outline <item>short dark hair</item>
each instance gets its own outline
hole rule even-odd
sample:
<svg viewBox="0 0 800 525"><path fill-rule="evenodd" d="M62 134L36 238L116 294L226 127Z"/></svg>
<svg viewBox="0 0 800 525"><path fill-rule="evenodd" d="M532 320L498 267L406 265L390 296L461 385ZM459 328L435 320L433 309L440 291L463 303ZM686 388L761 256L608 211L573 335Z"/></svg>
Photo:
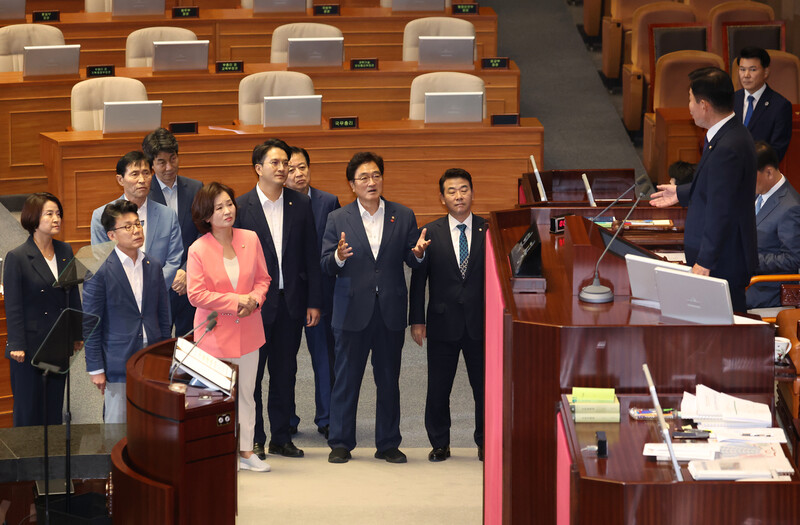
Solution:
<svg viewBox="0 0 800 525"><path fill-rule="evenodd" d="M43 208L47 201L52 201L57 205L59 212L63 220L63 208L58 198L54 195L48 192L40 192L29 195L25 201L21 212L20 219L22 227L32 235L39 225Z"/></svg>
<svg viewBox="0 0 800 525"><path fill-rule="evenodd" d="M150 163L162 152L173 154L179 153L179 146L175 136L168 130L164 128L159 128L148 134L143 140L142 145L142 150Z"/></svg>
<svg viewBox="0 0 800 525"><path fill-rule="evenodd" d="M757 170L761 171L769 166L777 170L779 169L779 159L777 154L773 148L765 141L757 141L754 143L757 157Z"/></svg>
<svg viewBox="0 0 800 525"><path fill-rule="evenodd" d="M384 172L384 163L381 156L372 152L357 152L348 163L346 170L346 176L348 181L354 181L356 170L364 163L374 162L377 166L382 176Z"/></svg>
<svg viewBox="0 0 800 525"><path fill-rule="evenodd" d="M252 164L255 166L261 163L270 149L277 148L281 149L287 154L287 160L291 158L292 151L288 144L281 140L276 138L270 138L254 148L252 155Z"/></svg>
<svg viewBox="0 0 800 525"><path fill-rule="evenodd" d="M225 184L215 181L201 187L196 194L191 207L192 219L198 231L202 234L210 232L211 228L209 221L214 212L214 201L221 193L227 193L230 197L237 212L238 212L238 207L233 190Z"/></svg>
<svg viewBox="0 0 800 525"><path fill-rule="evenodd" d="M131 213L138 214L138 206L132 202L124 199L120 199L107 205L102 212L100 220L105 232L113 231L116 226L116 222L117 218L124 214Z"/></svg>
<svg viewBox="0 0 800 525"><path fill-rule="evenodd" d="M306 160L306 164L310 167L310 158L308 153L304 148L300 147L291 147L290 149L292 154L288 156L291 160L291 156L297 154L302 154Z"/></svg>
<svg viewBox="0 0 800 525"><path fill-rule="evenodd" d="M439 180L439 185L440 193L444 195L444 187L445 181L449 179L460 178L466 179L468 181L470 189L473 189L472 177L471 177L470 173L463 169L459 168L451 168L446 170Z"/></svg>
<svg viewBox="0 0 800 525"><path fill-rule="evenodd" d="M694 96L695 100L704 100L708 102L717 113L729 113L733 111L734 103L734 91L732 82L729 75L722 70L716 67L705 67L693 71L688 75L690 80L690 88Z"/></svg>
<svg viewBox="0 0 800 525"><path fill-rule="evenodd" d="M753 46L749 46L740 50L737 61L737 65L741 59L759 59L762 67L765 68L769 67L771 60L769 53L763 48Z"/></svg>
<svg viewBox="0 0 800 525"><path fill-rule="evenodd" d="M121 176L124 176L126 171L129 166L142 163L146 163L152 171L152 162L147 158L143 152L138 150L136 151L131 151L122 156L117 163L116 168L116 173Z"/></svg>
<svg viewBox="0 0 800 525"><path fill-rule="evenodd" d="M668 166L668 174L670 178L674 178L677 185L687 184L692 182L695 169L695 164L683 161L677 161Z"/></svg>

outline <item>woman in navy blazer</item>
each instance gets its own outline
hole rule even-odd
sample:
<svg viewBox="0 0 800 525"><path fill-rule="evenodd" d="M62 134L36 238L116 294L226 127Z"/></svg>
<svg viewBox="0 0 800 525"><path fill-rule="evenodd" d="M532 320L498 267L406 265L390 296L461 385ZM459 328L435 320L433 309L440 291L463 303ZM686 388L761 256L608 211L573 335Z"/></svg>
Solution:
<svg viewBox="0 0 800 525"><path fill-rule="evenodd" d="M63 309L68 307L80 310L81 306L77 287L70 290L68 299L63 289L53 287L54 282L73 257L71 245L52 238L61 231L63 209L58 199L50 193L35 193L28 197L21 212L21 224L30 234L28 241L7 253L3 278L8 337L5 355L10 361L10 379L14 398L13 423L14 427L40 425L45 423L43 403L47 400L47 424L61 424L65 381L65 375L50 374L43 400L41 371L30 364L31 360Z"/></svg>

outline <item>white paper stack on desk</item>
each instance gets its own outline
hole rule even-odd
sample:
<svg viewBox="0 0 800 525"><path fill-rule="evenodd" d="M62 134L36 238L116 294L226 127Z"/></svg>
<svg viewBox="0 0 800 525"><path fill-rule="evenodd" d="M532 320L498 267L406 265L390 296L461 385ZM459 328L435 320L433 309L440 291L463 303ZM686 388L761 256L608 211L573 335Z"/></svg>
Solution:
<svg viewBox="0 0 800 525"><path fill-rule="evenodd" d="M680 413L682 419L691 419L702 429L735 428L768 428L772 426L772 414L767 404L754 402L717 392L703 385L697 385L695 395L684 392Z"/></svg>

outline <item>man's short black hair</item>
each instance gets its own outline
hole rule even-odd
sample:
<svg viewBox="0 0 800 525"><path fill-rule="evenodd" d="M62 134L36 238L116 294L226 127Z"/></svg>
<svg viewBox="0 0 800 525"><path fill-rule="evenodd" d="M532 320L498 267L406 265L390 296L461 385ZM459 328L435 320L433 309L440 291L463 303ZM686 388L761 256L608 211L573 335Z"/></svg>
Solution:
<svg viewBox="0 0 800 525"><path fill-rule="evenodd" d="M384 163L381 156L372 152L357 152L348 163L346 170L346 176L348 181L354 181L356 170L363 164L371 162L374 162L377 166L381 175L384 173Z"/></svg>
<svg viewBox="0 0 800 525"><path fill-rule="evenodd" d="M737 61L739 65L741 59L759 59L762 67L765 68L769 67L771 60L769 53L763 48L753 46L749 46L742 49L739 53Z"/></svg>
<svg viewBox="0 0 800 525"><path fill-rule="evenodd" d="M668 166L668 174L670 178L674 178L677 185L687 184L692 182L695 169L695 164L683 161L677 161Z"/></svg>
<svg viewBox="0 0 800 525"><path fill-rule="evenodd" d="M131 151L122 156L119 160L116 166L116 173L121 176L124 176L128 167L132 165L136 165L144 163L152 170L152 163L145 155L142 151Z"/></svg>
<svg viewBox="0 0 800 525"><path fill-rule="evenodd" d="M177 154L179 150L178 142L173 134L168 130L164 128L159 128L148 134L143 140L142 145L142 150L152 165L153 160L162 152L173 154Z"/></svg>
<svg viewBox="0 0 800 525"><path fill-rule="evenodd" d="M755 149L757 156L757 170L761 171L768 167L772 167L777 170L779 169L779 159L777 154L773 148L765 141L755 141Z"/></svg>
<svg viewBox="0 0 800 525"><path fill-rule="evenodd" d="M690 88L694 96L695 100L704 100L709 103L716 112L726 115L733 112L734 102L734 91L732 82L729 75L722 70L716 67L705 67L693 71L689 74L690 84Z"/></svg>
<svg viewBox="0 0 800 525"><path fill-rule="evenodd" d="M281 140L276 138L271 138L258 145L254 148L252 156L252 163L254 167L259 164L261 164L270 149L277 148L281 149L287 154L287 160L291 158L292 151L288 144Z"/></svg>
<svg viewBox="0 0 800 525"><path fill-rule="evenodd" d="M302 154L306 160L307 167L308 166L310 166L310 158L308 153L304 148L300 147L292 147L290 148L292 155L288 155L291 160L291 156L297 154Z"/></svg>
<svg viewBox="0 0 800 525"><path fill-rule="evenodd" d="M101 224L106 232L112 231L116 226L116 222L117 218L124 214L131 213L138 214L138 206L132 202L124 199L120 199L107 205L104 209L101 215Z"/></svg>
<svg viewBox="0 0 800 525"><path fill-rule="evenodd" d="M451 168L446 170L439 180L439 185L440 193L444 195L444 187L445 181L449 179L460 178L466 179L468 181L470 189L473 189L472 177L471 177L470 173L463 169L459 168Z"/></svg>

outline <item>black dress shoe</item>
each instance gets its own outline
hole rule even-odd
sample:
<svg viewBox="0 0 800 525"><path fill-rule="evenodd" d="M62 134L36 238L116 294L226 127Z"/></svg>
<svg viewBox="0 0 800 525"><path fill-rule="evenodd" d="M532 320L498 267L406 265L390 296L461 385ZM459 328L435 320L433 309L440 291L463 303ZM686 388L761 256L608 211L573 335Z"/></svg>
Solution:
<svg viewBox="0 0 800 525"><path fill-rule="evenodd" d="M451 456L449 447L444 448L438 447L440 448L433 448L431 452L429 453L428 457L429 461L434 462L439 462L444 461Z"/></svg>
<svg viewBox="0 0 800 525"><path fill-rule="evenodd" d="M480 461L484 461L484 448L481 446L479 446L478 449L478 458Z"/></svg>
<svg viewBox="0 0 800 525"><path fill-rule="evenodd" d="M329 455L328 462L331 463L344 463L348 462L351 458L351 453L345 448L341 447L333 448Z"/></svg>
<svg viewBox="0 0 800 525"><path fill-rule="evenodd" d="M296 426L290 426L290 434L292 435L296 435L298 432L298 427Z"/></svg>
<svg viewBox="0 0 800 525"><path fill-rule="evenodd" d="M279 445L272 443L269 444L268 451L270 454L281 455L287 457L299 458L304 456L303 450L299 449L291 441L281 445Z"/></svg>
<svg viewBox="0 0 800 525"><path fill-rule="evenodd" d="M317 431L321 434L323 434L326 440L329 438L329 425L325 425L323 426L319 426Z"/></svg>
<svg viewBox="0 0 800 525"><path fill-rule="evenodd" d="M374 457L378 459L382 459L390 463L406 463L407 459L406 455L397 448L393 448L380 452L380 451L375 453Z"/></svg>
<svg viewBox="0 0 800 525"><path fill-rule="evenodd" d="M258 458L262 460L262 461L266 459L266 455L264 447L264 445L260 443L254 443L253 448L253 452Z"/></svg>

